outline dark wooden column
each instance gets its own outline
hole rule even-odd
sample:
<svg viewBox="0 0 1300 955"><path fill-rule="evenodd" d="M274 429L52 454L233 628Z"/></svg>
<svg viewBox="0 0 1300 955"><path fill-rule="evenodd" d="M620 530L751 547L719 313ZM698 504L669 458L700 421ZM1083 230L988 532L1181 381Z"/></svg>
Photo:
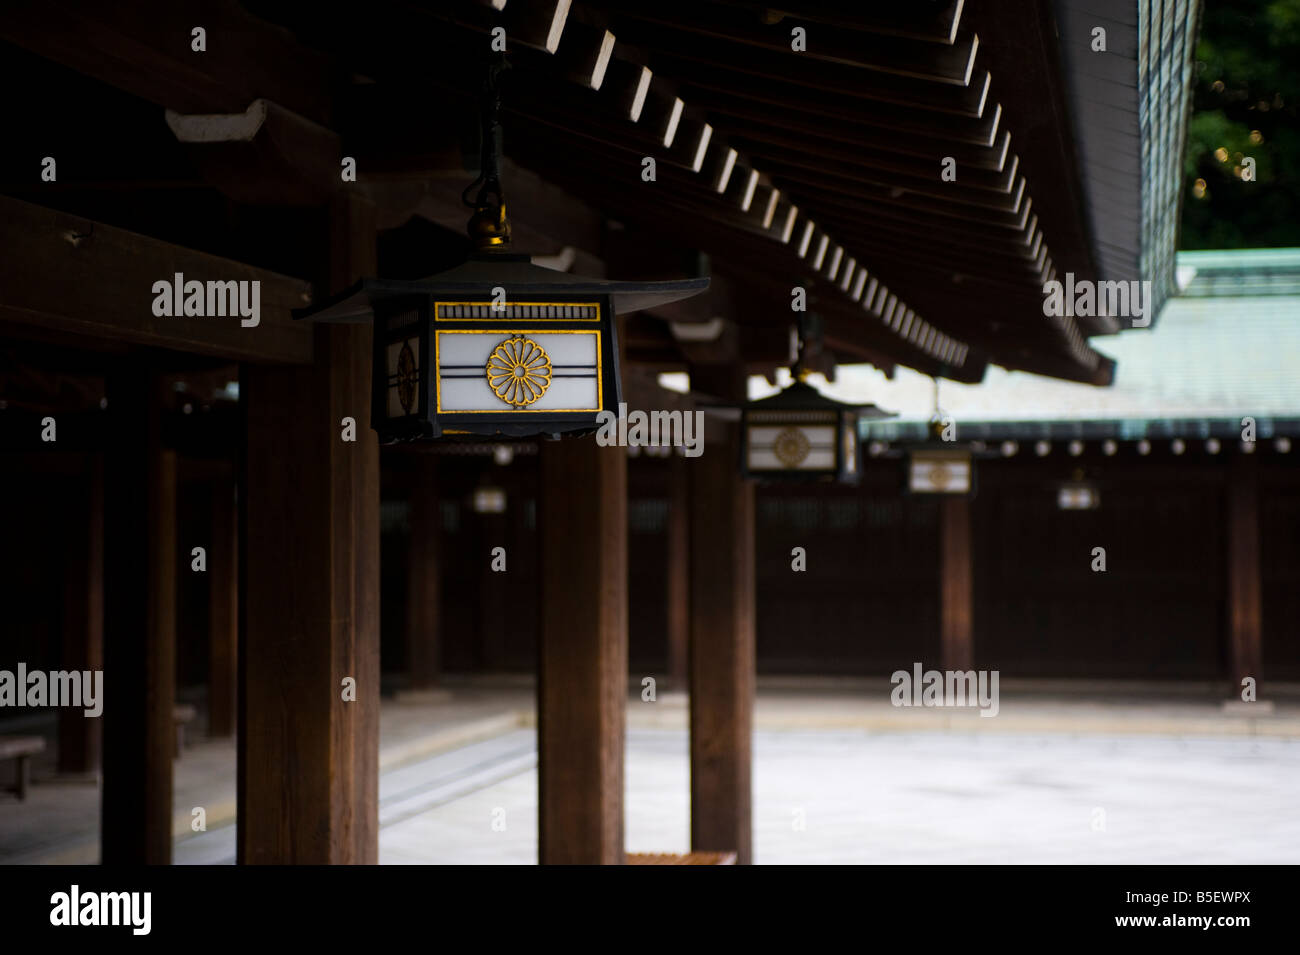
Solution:
<svg viewBox="0 0 1300 955"><path fill-rule="evenodd" d="M731 425L706 433L703 455L687 462L689 481L689 515L690 645L689 652L691 831L692 851L736 851L738 864L752 863L752 775L751 758L755 670L754 560L754 487L738 475L737 426Z"/></svg>
<svg viewBox="0 0 1300 955"><path fill-rule="evenodd" d="M686 690L688 683L688 657L690 621L689 602L690 597L689 558L689 500L687 459L679 453L674 453L669 463L670 505L667 517L666 539L667 667L670 687L675 690Z"/></svg>
<svg viewBox="0 0 1300 955"><path fill-rule="evenodd" d="M510 604L512 569L517 567L522 555L513 545L513 526L523 520L522 505L507 486L507 511L503 513L470 513L479 530L480 551L466 556L479 571L478 651L476 657L484 670L501 670L507 667L509 653L506 628L510 626L512 616ZM506 548L506 572L492 570L492 550L498 546Z"/></svg>
<svg viewBox="0 0 1300 955"><path fill-rule="evenodd" d="M62 638L62 666L64 670L94 671L103 669L104 583L103 458L96 454L87 456L87 468L77 483L78 492L72 503L68 527L72 533L65 605L65 625ZM102 718L86 718L83 708L64 707L59 710L58 769L60 773L75 774L96 773L100 766Z"/></svg>
<svg viewBox="0 0 1300 955"><path fill-rule="evenodd" d="M539 861L544 864L621 864L624 860L624 745L627 686L627 597L626 450L618 447L601 448L592 436L542 443L538 510L542 621L539 651L538 714L539 787Z"/></svg>
<svg viewBox="0 0 1300 955"><path fill-rule="evenodd" d="M943 669L968 671L973 665L973 615L970 507L969 497L943 496L939 503L940 532L941 662Z"/></svg>
<svg viewBox="0 0 1300 955"><path fill-rule="evenodd" d="M237 699L238 585L237 563L238 533L235 483L229 477L217 477L211 488L211 528L208 562L210 595L209 612L209 734L214 737L229 737L235 732Z"/></svg>
<svg viewBox="0 0 1300 955"><path fill-rule="evenodd" d="M369 424L370 325L317 326L312 366L288 368L247 365L241 371L241 396L246 428L244 479L241 489L241 598L238 858L241 863L375 863L378 855L379 581L378 444ZM342 288L352 277L374 273L374 209L348 198L332 209L332 286ZM355 442L342 441L342 418L356 420ZM355 679L355 702L341 699L344 679Z"/></svg>
<svg viewBox="0 0 1300 955"><path fill-rule="evenodd" d="M176 455L161 446L160 421L164 393L161 375L143 364L132 362L114 368L107 378L108 428L105 456L104 558L105 576L103 758L101 861L106 865L171 863L172 767L174 748L175 614L176 580Z"/></svg>
<svg viewBox="0 0 1300 955"><path fill-rule="evenodd" d="M410 537L408 549L406 637L409 689L427 689L438 684L441 669L440 606L439 502L437 493L435 455L416 453L413 457L412 482L409 493L409 515Z"/></svg>
<svg viewBox="0 0 1300 955"><path fill-rule="evenodd" d="M1262 618L1259 511L1259 475L1256 455L1234 454L1228 467L1228 530L1229 663L1233 697L1239 699L1242 691L1242 678L1253 677L1259 683L1261 664Z"/></svg>

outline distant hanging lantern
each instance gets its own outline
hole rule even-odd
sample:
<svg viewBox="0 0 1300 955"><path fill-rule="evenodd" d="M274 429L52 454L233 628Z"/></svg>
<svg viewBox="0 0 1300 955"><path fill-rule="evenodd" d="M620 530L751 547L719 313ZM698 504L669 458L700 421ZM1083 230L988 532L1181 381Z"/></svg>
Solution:
<svg viewBox="0 0 1300 955"><path fill-rule="evenodd" d="M1062 510L1091 510L1100 507L1100 495L1097 486L1092 482L1077 479L1060 483L1057 487L1057 507Z"/></svg>
<svg viewBox="0 0 1300 955"><path fill-rule="evenodd" d="M801 326L796 360L791 370L795 380L790 386L770 397L746 403L741 409L742 471L747 477L786 480L804 480L817 479L856 483L860 476L858 426L861 419L880 419L894 416L872 404L848 404L823 396L807 379L808 373L803 366L804 330Z"/></svg>
<svg viewBox="0 0 1300 955"><path fill-rule="evenodd" d="M964 448L941 448L928 445L924 446L913 447L908 457L908 490L912 493L969 495L974 491L974 475L971 450Z"/></svg>
<svg viewBox="0 0 1300 955"><path fill-rule="evenodd" d="M621 395L615 315L666 304L706 291L709 278L656 282L620 282L580 277L533 265L528 256L509 253L510 227L499 177L500 145L498 67L490 77L483 113L482 175L466 191L466 204L475 209L467 228L479 251L461 266L418 281L365 279L318 308L297 311L294 317L326 322L374 321L372 424L383 442L444 438L457 435L527 437L586 433L596 430L601 411L617 412ZM481 183L477 199L470 203L467 193Z"/></svg>
<svg viewBox="0 0 1300 955"><path fill-rule="evenodd" d="M955 424L941 415L938 405L938 378L935 382L935 412L928 426L929 439L910 448L906 457L906 486L909 493L919 494L974 495L974 478L973 449L969 443L946 439L946 430L951 427L955 439Z"/></svg>

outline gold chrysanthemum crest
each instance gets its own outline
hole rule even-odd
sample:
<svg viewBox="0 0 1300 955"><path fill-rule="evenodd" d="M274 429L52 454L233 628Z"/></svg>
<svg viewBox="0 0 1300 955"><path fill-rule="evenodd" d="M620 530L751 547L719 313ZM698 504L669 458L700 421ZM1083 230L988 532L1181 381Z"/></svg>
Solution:
<svg viewBox="0 0 1300 955"><path fill-rule="evenodd" d="M489 385L497 396L508 404L518 407L525 407L539 400L547 391L551 381L552 369L549 357L544 349L535 342L525 338L514 338L501 342L491 354L486 365L486 375Z"/></svg>
<svg viewBox="0 0 1300 955"><path fill-rule="evenodd" d="M792 427L785 427L776 437L774 444L774 454L787 468L796 468L806 459L810 451L810 443L808 439L799 429Z"/></svg>

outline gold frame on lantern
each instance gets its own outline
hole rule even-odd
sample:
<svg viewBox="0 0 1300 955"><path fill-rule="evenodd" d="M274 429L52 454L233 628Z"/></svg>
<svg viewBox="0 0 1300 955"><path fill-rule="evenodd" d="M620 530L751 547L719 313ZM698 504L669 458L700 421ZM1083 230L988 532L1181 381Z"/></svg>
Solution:
<svg viewBox="0 0 1300 955"><path fill-rule="evenodd" d="M515 415L575 413L598 413L603 410L602 406L604 394L603 365L603 341L600 329L568 329L522 328L499 329L489 328L463 329L435 329L433 330L434 340L434 353L433 372L436 384L435 395L435 413L449 415L472 414L492 414ZM458 410L444 411L441 404L441 389L442 379L440 359L440 335L459 334L516 335L538 334L553 335L559 334L594 335L596 339L597 376L596 397L596 407L548 409L525 408Z"/></svg>

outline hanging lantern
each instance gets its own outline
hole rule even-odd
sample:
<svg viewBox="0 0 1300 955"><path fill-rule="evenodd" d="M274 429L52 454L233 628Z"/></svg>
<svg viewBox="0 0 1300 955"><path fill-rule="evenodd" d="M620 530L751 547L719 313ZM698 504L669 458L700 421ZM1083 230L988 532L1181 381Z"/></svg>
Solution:
<svg viewBox="0 0 1300 955"><path fill-rule="evenodd" d="M910 453L908 490L913 493L958 494L971 494L973 487L973 470L970 450L957 449L916 448Z"/></svg>
<svg viewBox="0 0 1300 955"><path fill-rule="evenodd" d="M1093 510L1100 507L1100 492L1096 483L1086 478L1084 470L1077 467L1069 480L1060 482L1057 486L1057 505L1059 510Z"/></svg>
<svg viewBox="0 0 1300 955"><path fill-rule="evenodd" d="M843 403L824 396L804 379L807 375L795 366L796 381L777 395L744 404L742 411L742 472L748 477L790 480L819 479L855 483L860 475L857 423L864 418L884 418L893 416L871 404L861 405Z"/></svg>
<svg viewBox="0 0 1300 955"><path fill-rule="evenodd" d="M939 378L933 378L934 391L934 410L927 427L928 439L909 448L905 456L906 465L905 486L909 493L974 496L974 461L977 445L981 456L989 456L983 444L956 441L956 424L941 412L939 402Z"/></svg>
<svg viewBox="0 0 1300 955"><path fill-rule="evenodd" d="M374 321L372 425L384 442L461 435L520 437L594 432L601 410L617 411L621 397L615 315L676 301L707 289L708 278L642 284L587 279L531 265L527 257L489 252L451 270L420 281L365 279L332 303L302 316L325 322Z"/></svg>
<svg viewBox="0 0 1300 955"><path fill-rule="evenodd" d="M974 473L972 449L968 444L942 440L944 423L936 417L929 424L930 440L912 447L907 456L907 488L910 493L929 494L974 495Z"/></svg>
<svg viewBox="0 0 1300 955"><path fill-rule="evenodd" d="M707 290L709 278L659 282L618 282L580 277L533 265L528 256L509 253L510 225L499 177L501 135L497 119L499 66L489 80L483 113L482 174L465 192L480 187L467 228L479 251L467 263L417 282L367 278L320 307L295 312L295 317L324 322L374 321L372 424L383 442L444 438L458 435L528 437L586 433L596 430L601 411L617 412L621 396L615 316L676 301Z"/></svg>

